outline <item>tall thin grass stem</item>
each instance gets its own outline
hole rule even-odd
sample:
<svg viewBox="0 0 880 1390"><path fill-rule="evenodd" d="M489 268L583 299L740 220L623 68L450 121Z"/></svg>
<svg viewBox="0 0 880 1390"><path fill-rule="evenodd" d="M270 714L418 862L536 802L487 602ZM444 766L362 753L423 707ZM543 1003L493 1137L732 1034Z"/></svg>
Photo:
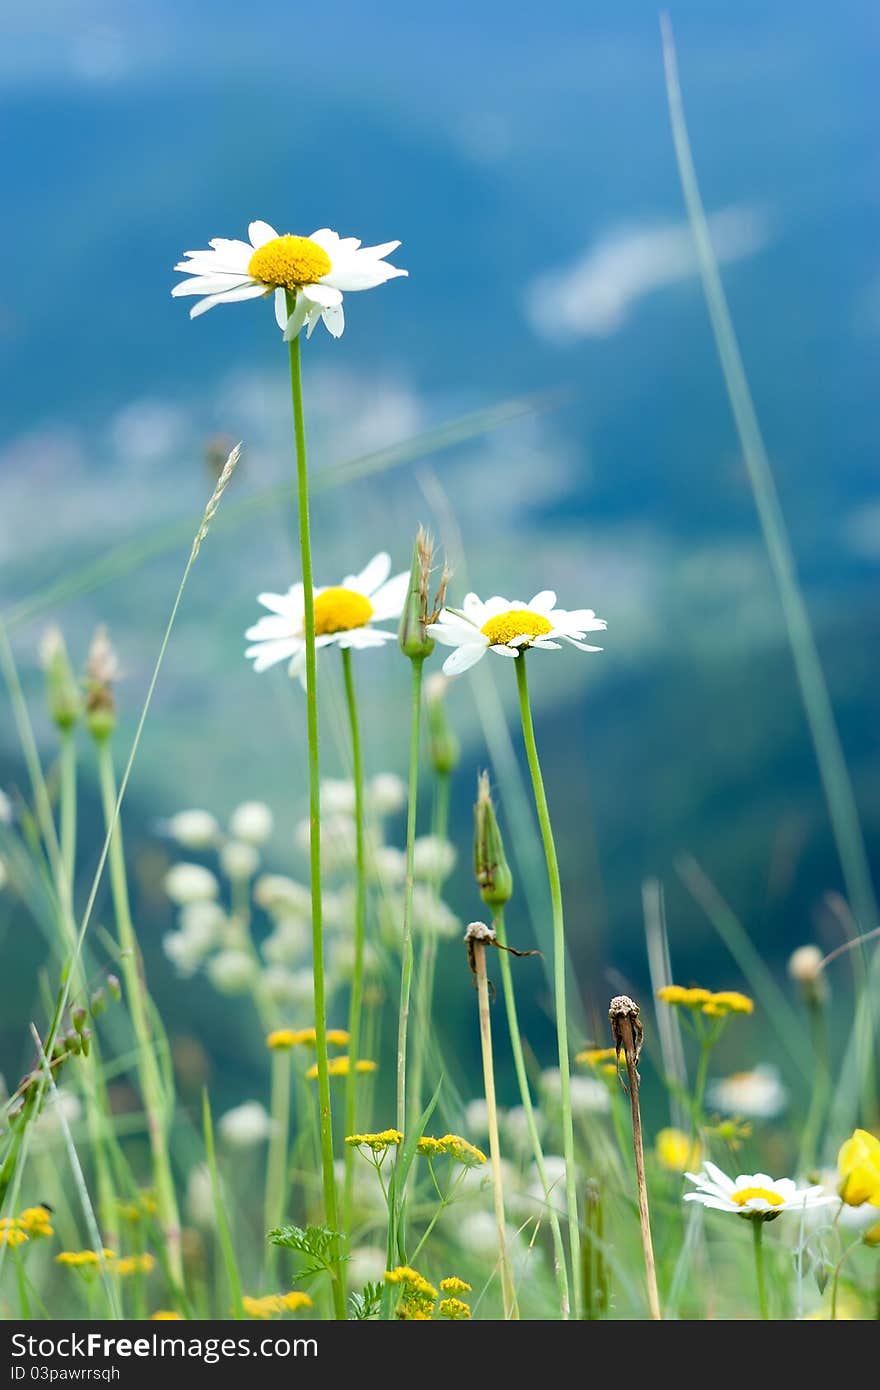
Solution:
<svg viewBox="0 0 880 1390"><path fill-rule="evenodd" d="M351 743L351 753L355 798L355 892L354 957L348 1020L349 1044L349 1072L346 1079L345 1100L345 1134L354 1134L357 1129L357 1099L358 1081L357 1064L360 1054L360 1040L363 997L364 955L367 906L366 842L364 773L359 720L351 650L343 647L341 655ZM354 1162L355 1150L346 1144L344 1160L343 1222L346 1232L350 1234L353 1209Z"/></svg>

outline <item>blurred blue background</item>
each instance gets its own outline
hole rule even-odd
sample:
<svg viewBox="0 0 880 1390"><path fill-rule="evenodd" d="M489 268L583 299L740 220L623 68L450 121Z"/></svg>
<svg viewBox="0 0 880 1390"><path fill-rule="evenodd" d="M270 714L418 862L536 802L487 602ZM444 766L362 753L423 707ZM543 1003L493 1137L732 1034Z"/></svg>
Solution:
<svg viewBox="0 0 880 1390"><path fill-rule="evenodd" d="M418 520L445 539L461 585L522 596L553 586L565 607L592 605L610 623L603 655L534 661L532 683L569 897L569 926L587 1017L597 1019L618 984L646 990L640 891L646 874L664 880L676 975L721 987L741 980L675 872L678 855L694 853L776 967L801 940L840 941L823 899L842 883L778 607L708 325L672 153L655 6L557 4L519 12L507 4L289 6L36 0L4 15L0 67L4 152L0 353L5 415L0 450L0 591L5 611L114 547L182 521L195 528L210 487L205 441L243 438L247 447L228 505L291 475L286 365L268 304L221 307L193 324L169 294L174 261L213 236L242 236L251 217L303 234L325 224L370 243L399 237L410 278L351 302L341 343L318 331L304 353L314 474L464 414L536 392L559 392L555 401L465 445L314 498L318 578L332 581L386 547L403 569ZM873 6L672 4L686 110L715 245L820 643L871 851L880 839L877 661L880 510L876 444L880 279L875 81L880 45ZM189 803L224 813L245 797L267 798L280 816L274 867L287 868L304 790L300 697L278 670L256 679L242 658L242 631L256 616L255 594L296 578L292 511L253 512L210 538L192 575L126 809L132 853L161 868L155 820ZM17 657L38 708L37 649L47 620L59 621L79 662L94 624L108 621L127 676L119 691L126 730L138 714L188 545L183 540L90 594L67 597L13 631ZM403 769L406 677L393 651L364 659L370 769ZM465 749L454 792L463 869L451 896L465 921L478 910L466 871L472 777L487 755L468 680L451 698ZM145 891L141 931L159 995L208 1018L218 1005L206 987L176 985L159 946L168 911ZM17 992L4 1012L6 1051L18 1049L31 1001ZM23 782L11 722L0 724L2 785ZM510 931L527 945L531 933L520 901ZM491 673L509 706L508 668ZM83 833L97 843L98 825L85 809ZM326 771L345 770L331 740ZM13 937L36 965L41 949Z"/></svg>

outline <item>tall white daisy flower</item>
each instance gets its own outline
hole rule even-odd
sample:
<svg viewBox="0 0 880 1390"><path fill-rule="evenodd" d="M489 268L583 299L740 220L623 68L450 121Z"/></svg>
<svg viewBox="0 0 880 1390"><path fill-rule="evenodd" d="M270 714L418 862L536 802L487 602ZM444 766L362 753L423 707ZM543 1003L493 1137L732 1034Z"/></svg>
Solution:
<svg viewBox="0 0 880 1390"><path fill-rule="evenodd" d="M391 564L389 555L383 552L376 555L360 574L347 576L340 585L314 589L316 649L336 643L339 647L360 649L379 646L396 639L396 631L375 627L375 623L399 618L408 591L409 573L405 571L389 579ZM305 665L305 614L303 585L297 583L285 594L259 594L259 602L271 611L244 634L253 643L244 654L254 660L254 670L260 673L281 661L290 660L289 673L304 679Z"/></svg>
<svg viewBox="0 0 880 1390"><path fill-rule="evenodd" d="M739 1176L735 1179L730 1178L715 1165L706 1161L702 1172L697 1175L689 1173L685 1175L698 1190L684 1194L684 1200L699 1203L706 1207L735 1214L752 1219L770 1220L787 1211L799 1212L834 1203L838 1200L820 1185L801 1187L791 1178L774 1179L763 1173Z"/></svg>
<svg viewBox="0 0 880 1390"><path fill-rule="evenodd" d="M443 672L448 675L459 675L477 663L489 651L515 659L524 648L547 650L559 649L562 640L584 651L600 651L599 647L587 645L583 640L587 632L604 630L608 624L589 609L567 611L556 607L557 594L547 589L538 593L527 603L495 596L483 602L474 592L467 595L461 609L443 608L437 621L427 627L428 634L442 644L456 649L444 662Z"/></svg>
<svg viewBox="0 0 880 1390"><path fill-rule="evenodd" d="M220 238L211 239L209 249L184 252L185 258L173 268L189 277L172 288L172 296L201 296L189 313L193 319L219 304L238 302L273 294L276 320L287 342L295 338L306 325L308 338L320 318L333 337L340 337L344 329L343 293L370 289L409 272L389 264L384 258L400 247L399 240L365 248L357 238L342 238L326 227L307 236L280 234L265 221L253 221L248 227L249 241Z"/></svg>

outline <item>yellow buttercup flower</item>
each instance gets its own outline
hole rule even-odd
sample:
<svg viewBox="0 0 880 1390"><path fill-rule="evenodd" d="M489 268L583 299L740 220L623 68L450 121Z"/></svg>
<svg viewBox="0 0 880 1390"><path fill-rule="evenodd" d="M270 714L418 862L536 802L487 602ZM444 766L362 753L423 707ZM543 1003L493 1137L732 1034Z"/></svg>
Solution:
<svg viewBox="0 0 880 1390"><path fill-rule="evenodd" d="M377 1133L357 1134L346 1136L345 1143L352 1147L363 1147L371 1149L375 1153L385 1152L388 1148L399 1146L404 1136L396 1129L388 1129Z"/></svg>
<svg viewBox="0 0 880 1390"><path fill-rule="evenodd" d="M699 1141L691 1139L689 1135L675 1128L664 1128L659 1131L656 1138L655 1149L657 1159L661 1166L669 1171L680 1173L698 1169L702 1159L702 1149Z"/></svg>
<svg viewBox="0 0 880 1390"><path fill-rule="evenodd" d="M350 1072L350 1059L347 1055L333 1058L328 1060L328 1074L332 1077L348 1076ZM377 1070L378 1064L374 1061L359 1058L354 1069L358 1073L371 1073ZM305 1074L307 1079L316 1079L318 1075L317 1063L310 1065Z"/></svg>
<svg viewBox="0 0 880 1390"><path fill-rule="evenodd" d="M873 1247L880 1246L880 1221L867 1229L863 1234L863 1242L867 1245Z"/></svg>
<svg viewBox="0 0 880 1390"><path fill-rule="evenodd" d="M856 1129L848 1140L841 1146L838 1156L838 1169L840 1177L839 1195L846 1205L857 1206L866 1203L880 1207L880 1140L866 1130Z"/></svg>
<svg viewBox="0 0 880 1390"><path fill-rule="evenodd" d="M134 1255L121 1258L116 1262L115 1271L121 1277L126 1277L137 1274L149 1274L155 1267L156 1262L154 1256L148 1253Z"/></svg>
<svg viewBox="0 0 880 1390"><path fill-rule="evenodd" d="M452 1296L459 1296L465 1293L473 1292L470 1284L456 1276L451 1276L441 1280L439 1285L440 1291Z"/></svg>
<svg viewBox="0 0 880 1390"><path fill-rule="evenodd" d="M437 1310L440 1316L449 1320L467 1320L471 1318L471 1311L468 1304L457 1298L451 1297L441 1301Z"/></svg>

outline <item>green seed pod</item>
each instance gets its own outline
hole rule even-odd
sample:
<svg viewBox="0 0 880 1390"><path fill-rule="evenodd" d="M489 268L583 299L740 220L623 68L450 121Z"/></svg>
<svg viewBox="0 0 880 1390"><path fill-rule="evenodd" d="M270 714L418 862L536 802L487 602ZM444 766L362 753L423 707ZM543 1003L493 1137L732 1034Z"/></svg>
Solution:
<svg viewBox="0 0 880 1390"><path fill-rule="evenodd" d="M505 855L503 842L492 799L488 774L482 771L478 779L478 792L474 810L474 867L476 879L483 901L494 909L502 908L511 898L513 891L513 876Z"/></svg>
<svg viewBox="0 0 880 1390"><path fill-rule="evenodd" d="M98 988L92 995L90 999L90 1011L93 1018L97 1018L106 1010L107 1004L106 994L103 988Z"/></svg>
<svg viewBox="0 0 880 1390"><path fill-rule="evenodd" d="M78 1034L82 1034L85 1027L88 1016L87 1010L80 1005L71 1010L71 1021L75 1030Z"/></svg>
<svg viewBox="0 0 880 1390"><path fill-rule="evenodd" d="M57 728L66 731L74 727L82 715L82 701L80 691L70 663L65 643L59 628L51 628L44 636L41 655L46 675L48 704L50 715Z"/></svg>
<svg viewBox="0 0 880 1390"><path fill-rule="evenodd" d="M106 983L107 989L112 999L116 1002L121 1001L122 992L120 982L118 978L115 974L109 974L106 978Z"/></svg>
<svg viewBox="0 0 880 1390"><path fill-rule="evenodd" d="M401 651L412 660L423 660L433 652L435 643L426 630L428 625L434 622L444 604L448 574L444 568L438 588L432 601L430 597L430 583L434 554L433 539L419 526L414 547L409 586L399 625L398 638Z"/></svg>

